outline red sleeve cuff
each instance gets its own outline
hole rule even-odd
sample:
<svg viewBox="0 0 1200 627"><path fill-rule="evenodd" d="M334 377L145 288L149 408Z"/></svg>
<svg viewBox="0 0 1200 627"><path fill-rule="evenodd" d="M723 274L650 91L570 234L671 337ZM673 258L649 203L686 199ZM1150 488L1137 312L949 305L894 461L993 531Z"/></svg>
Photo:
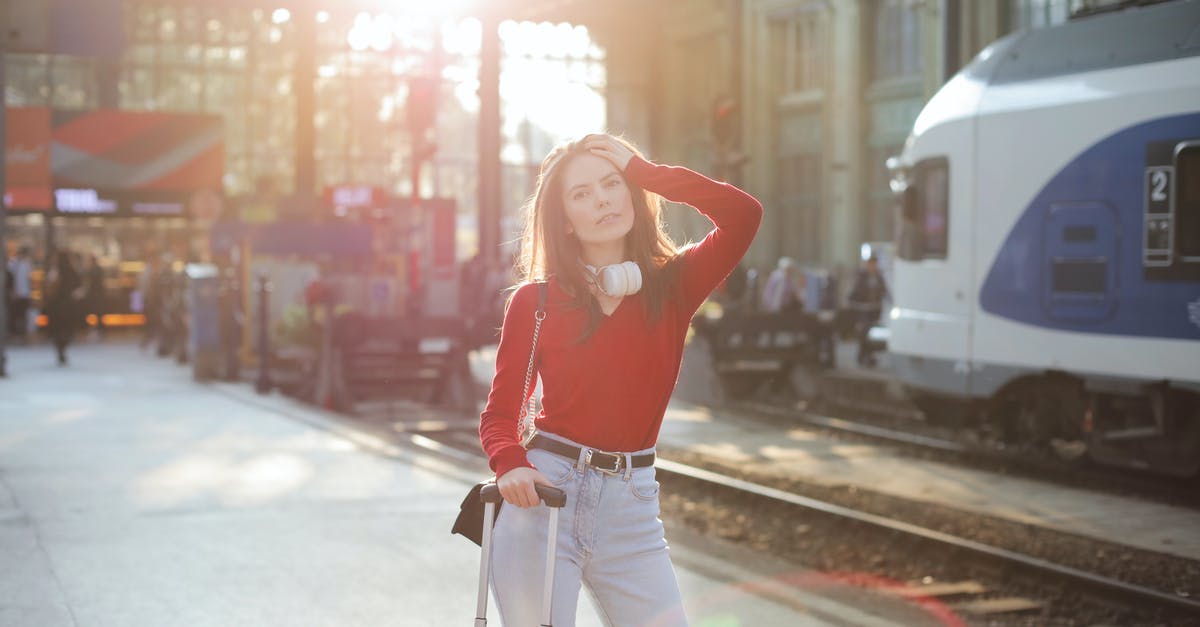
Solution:
<svg viewBox="0 0 1200 627"><path fill-rule="evenodd" d="M518 444L501 449L491 460L491 465L498 479L512 469L520 467L526 467L533 468L526 456L526 450Z"/></svg>
<svg viewBox="0 0 1200 627"><path fill-rule="evenodd" d="M636 155L627 163L624 173L627 178L640 186L644 186L643 183L646 179L650 178L653 172L655 165Z"/></svg>

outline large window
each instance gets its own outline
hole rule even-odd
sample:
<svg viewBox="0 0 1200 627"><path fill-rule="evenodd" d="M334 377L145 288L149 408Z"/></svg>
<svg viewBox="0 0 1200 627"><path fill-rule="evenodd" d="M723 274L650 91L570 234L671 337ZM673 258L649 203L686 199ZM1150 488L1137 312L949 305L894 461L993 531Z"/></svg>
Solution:
<svg viewBox="0 0 1200 627"><path fill-rule="evenodd" d="M120 78L120 107L131 110L196 111L222 115L225 123L226 192L236 195L254 190L257 181L269 180L270 186L287 191L293 187L295 96L291 85L295 56L295 29L289 15L262 9L249 9L220 4L213 6L186 5L161 0L128 2L126 15L127 47Z"/></svg>
<svg viewBox="0 0 1200 627"><path fill-rule="evenodd" d="M821 13L809 10L801 12L789 17L773 19L770 26L770 64L773 74L772 78L778 93L783 94L821 89L825 78L823 72L827 61L820 25Z"/></svg>
<svg viewBox="0 0 1200 627"><path fill-rule="evenodd" d="M907 186L903 193L901 223L898 234L898 254L906 260L945 259L948 253L949 191L948 162L944 157L919 161L908 175Z"/></svg>
<svg viewBox="0 0 1200 627"><path fill-rule="evenodd" d="M781 211L786 212L785 226L782 230L782 253L808 263L818 263L822 259L824 234L820 198L821 155L816 153L783 156L779 159L777 176L779 181Z"/></svg>
<svg viewBox="0 0 1200 627"><path fill-rule="evenodd" d="M98 105L98 91L93 60L85 58L63 55L10 53L4 57L6 76L5 94L7 107L50 107L58 109L80 109L93 108Z"/></svg>
<svg viewBox="0 0 1200 627"><path fill-rule="evenodd" d="M911 0L876 0L874 15L873 62L873 76L875 80L913 76L920 74L922 68L921 57L920 24L920 8L924 4Z"/></svg>
<svg viewBox="0 0 1200 627"><path fill-rule="evenodd" d="M1008 17L1010 30L1015 30L1044 27L1062 23L1068 20L1071 12L1079 8L1084 3L1079 0L1008 0Z"/></svg>

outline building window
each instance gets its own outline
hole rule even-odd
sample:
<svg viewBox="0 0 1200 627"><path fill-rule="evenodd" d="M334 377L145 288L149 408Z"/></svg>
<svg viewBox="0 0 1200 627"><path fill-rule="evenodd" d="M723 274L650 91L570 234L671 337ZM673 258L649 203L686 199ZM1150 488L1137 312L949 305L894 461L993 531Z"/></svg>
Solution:
<svg viewBox="0 0 1200 627"><path fill-rule="evenodd" d="M877 0L874 15L874 59L873 67L875 80L914 76L922 73L921 52L919 3L911 0Z"/></svg>
<svg viewBox="0 0 1200 627"><path fill-rule="evenodd" d="M823 258L821 244L824 238L820 201L821 154L817 153L783 156L778 161L778 177L782 212L786 212L786 226L782 230L783 254L807 263L818 263Z"/></svg>
<svg viewBox="0 0 1200 627"><path fill-rule="evenodd" d="M9 53L4 58L6 73L6 105L12 107L45 106L60 109L85 109L98 107L98 94L94 59L64 55Z"/></svg>
<svg viewBox="0 0 1200 627"><path fill-rule="evenodd" d="M805 11L788 18L771 20L770 29L770 66L774 73L773 80L780 95L790 93L821 89L824 81L823 69L826 63L824 45L819 22L821 14L815 11Z"/></svg>
<svg viewBox="0 0 1200 627"><path fill-rule="evenodd" d="M1063 23L1069 20L1071 13L1084 7L1090 3L1083 0L1008 0L1008 20L1010 31L1032 28L1040 28ZM1094 0L1089 4L1097 4Z"/></svg>
<svg viewBox="0 0 1200 627"><path fill-rule="evenodd" d="M912 169L902 199L902 220L898 236L898 253L901 258L909 260L944 259L948 253L948 222L949 214L948 161L944 158L934 158L918 162Z"/></svg>
<svg viewBox="0 0 1200 627"><path fill-rule="evenodd" d="M714 42L711 35L695 37L679 42L679 83L688 87L679 101L679 117L677 129L685 136L689 136L690 151L685 159L702 164L711 152L712 116L715 101L725 88L724 72L717 71L722 62L720 46Z"/></svg>

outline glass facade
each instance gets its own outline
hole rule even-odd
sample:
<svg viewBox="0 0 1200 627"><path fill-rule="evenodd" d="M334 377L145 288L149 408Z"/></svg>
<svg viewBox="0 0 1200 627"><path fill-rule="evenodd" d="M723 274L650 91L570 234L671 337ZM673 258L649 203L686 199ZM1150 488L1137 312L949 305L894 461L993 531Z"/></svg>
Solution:
<svg viewBox="0 0 1200 627"><path fill-rule="evenodd" d="M297 67L301 46L313 46L315 191L337 184L372 185L405 198L411 194L411 139L405 120L409 78L415 75L439 75L438 117L433 139L439 148L422 173L422 194L454 197L465 216L476 213L478 78L481 25L476 19L435 19L428 16L361 12L328 3L328 8L306 17L286 10L171 0L124 0L125 48L120 58L112 62L64 55L11 53L6 56L8 105L66 109L119 108L128 110L199 112L222 115L225 131L224 193L231 198L291 193L296 186ZM501 68L503 191L503 215L511 216L532 190L539 162L554 144L566 137L604 128L605 55L582 26L505 22L500 27L503 56ZM300 19L313 19L311 35L303 28Z"/></svg>
<svg viewBox="0 0 1200 627"><path fill-rule="evenodd" d="M5 56L6 83L5 87L6 105L10 107L50 107L62 109L80 109L93 108L99 105L99 97L94 60L64 55L17 53L9 52Z"/></svg>

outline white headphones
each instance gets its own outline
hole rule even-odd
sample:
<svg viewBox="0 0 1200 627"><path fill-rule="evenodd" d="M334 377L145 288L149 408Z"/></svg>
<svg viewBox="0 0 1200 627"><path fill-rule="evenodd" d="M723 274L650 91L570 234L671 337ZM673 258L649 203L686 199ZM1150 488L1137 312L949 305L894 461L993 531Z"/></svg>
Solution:
<svg viewBox="0 0 1200 627"><path fill-rule="evenodd" d="M584 264L590 275L589 280L597 286L604 295L611 297L621 297L637 293L642 286L642 277L640 269L636 262L628 261L621 263L608 265L598 269L593 266Z"/></svg>

